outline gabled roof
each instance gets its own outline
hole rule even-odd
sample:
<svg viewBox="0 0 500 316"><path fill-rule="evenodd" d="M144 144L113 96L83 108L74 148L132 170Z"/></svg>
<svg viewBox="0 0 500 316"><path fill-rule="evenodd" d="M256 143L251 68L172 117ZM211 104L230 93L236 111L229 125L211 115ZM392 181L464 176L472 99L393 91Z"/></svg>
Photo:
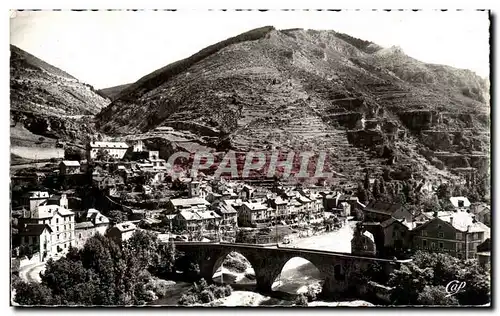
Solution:
<svg viewBox="0 0 500 316"><path fill-rule="evenodd" d="M450 197L449 199L453 206L456 208L460 207L459 205L459 201L463 201L463 207L470 207L471 204L467 197L459 196L455 197Z"/></svg>
<svg viewBox="0 0 500 316"><path fill-rule="evenodd" d="M391 215L400 209L401 209L402 205L398 203L393 204L379 201L373 201L368 204L364 210L370 212Z"/></svg>
<svg viewBox="0 0 500 316"><path fill-rule="evenodd" d="M65 166L80 167L80 163L77 161L69 161L65 160L60 163L64 164Z"/></svg>
<svg viewBox="0 0 500 316"><path fill-rule="evenodd" d="M205 199L197 197L192 197L194 198L178 199L171 199L170 201L174 206L175 207L188 207L192 205L211 205Z"/></svg>
<svg viewBox="0 0 500 316"><path fill-rule="evenodd" d="M201 220L200 214L199 216L197 213L198 212L190 211L182 211L178 213L178 217L179 216L183 218L188 221L195 220Z"/></svg>
<svg viewBox="0 0 500 316"><path fill-rule="evenodd" d="M213 211L197 211L198 217L199 215L201 219L216 219L221 217L216 213Z"/></svg>
<svg viewBox="0 0 500 316"><path fill-rule="evenodd" d="M26 236L38 236L42 234L45 229L47 229L51 234L52 230L49 225L45 224L29 224L19 231L19 235Z"/></svg>
<svg viewBox="0 0 500 316"><path fill-rule="evenodd" d="M257 203L245 202L242 204L252 211L267 210L267 206L261 203Z"/></svg>
<svg viewBox="0 0 500 316"><path fill-rule="evenodd" d="M121 233L125 232L137 229L136 228L136 226L131 222L125 222L117 224L114 227L118 229Z"/></svg>
<svg viewBox="0 0 500 316"><path fill-rule="evenodd" d="M91 148L114 148L119 149L119 148L123 149L127 149L129 147L126 143L122 142L90 142L89 144Z"/></svg>
<svg viewBox="0 0 500 316"><path fill-rule="evenodd" d="M34 209L31 213L30 211L31 218L51 218L53 217L55 213L58 213L62 216L66 216L73 215L75 214L71 211L65 208L58 205L41 205Z"/></svg>
<svg viewBox="0 0 500 316"><path fill-rule="evenodd" d="M76 223L75 226L75 230L82 229L86 229L95 227L94 226L94 224L92 222L88 221L84 222Z"/></svg>

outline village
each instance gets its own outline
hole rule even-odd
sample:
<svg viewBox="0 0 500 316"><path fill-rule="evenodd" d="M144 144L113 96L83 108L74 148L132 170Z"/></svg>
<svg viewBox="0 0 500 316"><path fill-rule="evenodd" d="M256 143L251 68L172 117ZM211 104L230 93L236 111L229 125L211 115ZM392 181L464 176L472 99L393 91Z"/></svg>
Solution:
<svg viewBox="0 0 500 316"><path fill-rule="evenodd" d="M249 184L237 179L225 179L199 173L197 178L192 178L187 171L179 178L173 180L169 173L173 166L161 158L158 150L148 150L140 140L132 144L109 141L90 141L87 147L85 159L54 162L51 168L19 172L12 176L12 256L21 270L25 267L41 267L51 258L57 259L65 256L72 247L82 248L88 239L97 234L108 236L119 244L128 239L138 230L146 230L155 233L161 242L215 242L257 244L279 244L293 246L297 240L336 231L347 225L355 227L350 241L330 240L332 244L346 242L350 244L352 254L390 258L408 258L417 250L435 253L444 253L460 259L475 259L482 265L489 264L490 250L490 206L484 203L471 203L465 196L452 196L447 199L452 207L446 210L432 211L407 208L403 204L372 200L364 205L355 192L323 186L288 186L276 180L258 179ZM431 192L437 190L428 184L425 188Z"/></svg>

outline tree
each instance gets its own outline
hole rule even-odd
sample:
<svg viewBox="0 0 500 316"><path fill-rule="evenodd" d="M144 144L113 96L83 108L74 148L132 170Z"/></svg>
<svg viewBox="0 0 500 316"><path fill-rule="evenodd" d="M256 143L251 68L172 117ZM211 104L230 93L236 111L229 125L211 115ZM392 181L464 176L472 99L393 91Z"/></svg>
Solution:
<svg viewBox="0 0 500 316"><path fill-rule="evenodd" d="M451 198L451 191L449 185L446 183L442 183L444 184L440 184L436 190L436 194L439 199L449 199L450 196Z"/></svg>
<svg viewBox="0 0 500 316"><path fill-rule="evenodd" d="M101 148L97 151L96 156L96 160L101 161L106 161L110 160L111 156L109 155L108 151Z"/></svg>
<svg viewBox="0 0 500 316"><path fill-rule="evenodd" d="M370 181L368 172L366 170L365 175L365 176L363 184L364 189L368 191L370 190Z"/></svg>
<svg viewBox="0 0 500 316"><path fill-rule="evenodd" d="M128 240L123 243L123 248L135 254L138 259L142 269L147 269L158 263L158 243L157 236L153 233L148 231L142 230L136 230L132 236Z"/></svg>
<svg viewBox="0 0 500 316"><path fill-rule="evenodd" d="M421 293L418 294L417 300L419 304L426 305L436 306L437 305L442 305L446 306L459 305L458 300L453 296L447 296L446 288L443 286L425 286Z"/></svg>
<svg viewBox="0 0 500 316"><path fill-rule="evenodd" d="M109 217L110 223L111 225L115 225L122 222L127 221L128 218L126 213L119 210L111 210L107 215L108 219Z"/></svg>
<svg viewBox="0 0 500 316"><path fill-rule="evenodd" d="M295 305L300 306L308 306L308 300L305 294L300 294L296 297L295 301Z"/></svg>
<svg viewBox="0 0 500 316"><path fill-rule="evenodd" d="M375 180L372 187L372 193L375 199L381 198L380 197L380 184L378 179L375 179Z"/></svg>
<svg viewBox="0 0 500 316"><path fill-rule="evenodd" d="M37 283L18 282L15 287L16 293L15 298L15 302L24 306L28 306L51 305L58 300L52 296L53 295L50 289L45 285Z"/></svg>

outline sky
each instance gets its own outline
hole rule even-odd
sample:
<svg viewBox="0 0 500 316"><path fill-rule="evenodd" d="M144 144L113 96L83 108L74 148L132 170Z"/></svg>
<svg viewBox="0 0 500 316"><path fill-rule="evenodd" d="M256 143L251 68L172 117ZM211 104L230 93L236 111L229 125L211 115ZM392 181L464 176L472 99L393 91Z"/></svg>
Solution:
<svg viewBox="0 0 500 316"><path fill-rule="evenodd" d="M178 12L166 11L65 11L11 12L10 29L10 43L40 58L98 89L134 82L143 76L174 61L185 58L210 45L257 27L272 25L278 29L297 28L338 31L365 40L374 42L384 47L399 46L408 55L424 62L442 64L469 69L484 77L489 76L489 26L488 13L480 11L390 11L298 11L236 12L183 10Z"/></svg>

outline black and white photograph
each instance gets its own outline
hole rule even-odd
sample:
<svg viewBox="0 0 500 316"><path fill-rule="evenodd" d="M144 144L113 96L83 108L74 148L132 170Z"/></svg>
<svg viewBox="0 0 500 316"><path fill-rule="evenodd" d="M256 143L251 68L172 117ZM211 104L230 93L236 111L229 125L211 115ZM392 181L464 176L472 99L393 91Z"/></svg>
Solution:
<svg viewBox="0 0 500 316"><path fill-rule="evenodd" d="M9 11L10 212L10 303L11 307L126 306L159 307L263 307L304 308L467 307L492 308L492 241L490 43L491 10L275 10L186 9L14 10Z"/></svg>

